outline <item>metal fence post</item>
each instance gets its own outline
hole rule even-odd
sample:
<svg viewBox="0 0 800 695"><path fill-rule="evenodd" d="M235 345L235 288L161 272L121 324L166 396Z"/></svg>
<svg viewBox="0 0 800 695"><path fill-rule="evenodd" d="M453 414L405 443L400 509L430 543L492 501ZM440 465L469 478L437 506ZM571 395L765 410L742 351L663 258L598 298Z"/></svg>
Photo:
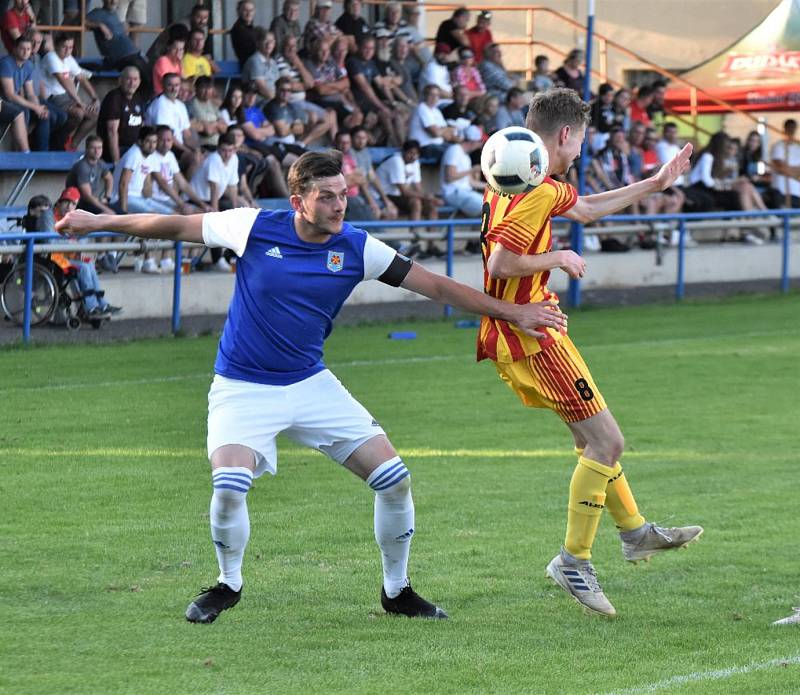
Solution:
<svg viewBox="0 0 800 695"><path fill-rule="evenodd" d="M180 328L180 315L182 260L182 242L178 240L175 244L175 257L173 279L173 295L172 318L172 333L176 335Z"/></svg>
<svg viewBox="0 0 800 695"><path fill-rule="evenodd" d="M446 275L451 278L453 277L454 235L454 226L452 222L447 225L447 243L446 266ZM452 315L452 307L447 303L444 308L444 315L446 319Z"/></svg>
<svg viewBox="0 0 800 695"><path fill-rule="evenodd" d="M34 255L34 241L28 238L25 242L25 262L24 285L23 336L23 342L26 346L30 342L33 283Z"/></svg>
<svg viewBox="0 0 800 695"><path fill-rule="evenodd" d="M790 219L788 214L783 214L783 221L782 256L781 287L782 293L788 293L790 284L789 279L789 262L791 230L790 229Z"/></svg>
<svg viewBox="0 0 800 695"><path fill-rule="evenodd" d="M677 301L681 301L684 297L685 287L684 281L685 273L685 244L686 222L682 217L679 222L679 236L678 259L677 269L676 292L675 296Z"/></svg>
<svg viewBox="0 0 800 695"><path fill-rule="evenodd" d="M571 247L574 252L581 256L583 247L583 225L573 221L571 228ZM581 287L579 279L570 278L568 294L569 307L579 307L581 302Z"/></svg>

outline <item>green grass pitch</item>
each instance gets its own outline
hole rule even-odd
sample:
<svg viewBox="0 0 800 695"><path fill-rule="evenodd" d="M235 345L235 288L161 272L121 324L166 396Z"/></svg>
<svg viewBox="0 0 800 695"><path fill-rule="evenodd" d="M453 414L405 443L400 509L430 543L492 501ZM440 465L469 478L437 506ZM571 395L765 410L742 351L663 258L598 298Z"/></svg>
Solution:
<svg viewBox="0 0 800 695"><path fill-rule="evenodd" d="M568 482L575 463L568 432L552 413L522 408L487 363L474 364L474 330L455 329L450 321L337 328L327 346L327 364L381 422L413 472L417 522L410 569L415 588L450 612L450 621L428 622L383 616L379 606L380 563L372 535L372 495L363 483L319 454L280 442L279 476L259 478L249 497L252 526L242 602L210 626L186 624L182 612L194 593L217 576L207 519L211 480L205 458L206 396L217 341L211 337L83 347L60 346L0 351L0 568L0 693L629 693L800 693L800 628L771 628L771 621L787 614L800 595L798 468L800 295L574 312L569 329L626 435L625 468L638 501L647 518L667 525L700 524L707 530L699 543L639 566L624 564L612 522L604 518L593 554L600 580L619 614L614 622L587 616L542 574L563 539ZM416 330L414 341L388 341L389 330Z"/></svg>

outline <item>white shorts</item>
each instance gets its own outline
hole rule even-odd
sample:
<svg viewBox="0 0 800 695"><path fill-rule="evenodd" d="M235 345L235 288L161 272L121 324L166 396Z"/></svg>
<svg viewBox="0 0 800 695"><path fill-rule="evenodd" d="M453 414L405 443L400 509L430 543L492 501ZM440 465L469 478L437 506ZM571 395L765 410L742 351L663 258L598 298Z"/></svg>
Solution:
<svg viewBox="0 0 800 695"><path fill-rule="evenodd" d="M373 437L385 434L381 427L364 407L352 396L332 373L327 369L300 382L286 386L267 385L231 379L216 374L209 392L209 403L207 447L209 459L215 450L224 445L237 444L249 447L256 452L256 478L266 472L275 475L277 468L276 436L282 432L295 442L322 452L340 464L344 463L357 448Z"/></svg>

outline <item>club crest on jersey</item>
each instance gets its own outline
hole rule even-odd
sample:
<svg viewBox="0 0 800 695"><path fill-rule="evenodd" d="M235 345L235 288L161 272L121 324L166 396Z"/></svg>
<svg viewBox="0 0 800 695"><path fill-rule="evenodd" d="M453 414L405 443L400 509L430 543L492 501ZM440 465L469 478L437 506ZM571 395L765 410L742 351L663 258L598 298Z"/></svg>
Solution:
<svg viewBox="0 0 800 695"><path fill-rule="evenodd" d="M329 251L327 258L327 268L332 272L338 272L343 269L344 257L344 253L337 251Z"/></svg>

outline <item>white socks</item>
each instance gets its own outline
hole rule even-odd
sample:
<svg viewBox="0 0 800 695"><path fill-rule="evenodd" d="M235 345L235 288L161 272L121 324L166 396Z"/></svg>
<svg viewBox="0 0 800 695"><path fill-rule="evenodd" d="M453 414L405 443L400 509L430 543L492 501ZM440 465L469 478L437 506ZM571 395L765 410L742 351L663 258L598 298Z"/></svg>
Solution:
<svg viewBox="0 0 800 695"><path fill-rule="evenodd" d="M235 591L240 591L243 583L241 569L244 552L250 535L250 525L246 501L246 495L252 484L253 472L243 467L221 467L212 470L213 492L210 508L211 537L214 544L220 569L219 581L226 584Z"/></svg>
<svg viewBox="0 0 800 695"><path fill-rule="evenodd" d="M384 578L384 589L388 597L395 598L404 587L408 585L407 570L411 538L414 532L414 508L410 485L410 473L399 457L395 457L379 466L369 477L366 482L375 491L374 522L375 537L381 552Z"/></svg>

